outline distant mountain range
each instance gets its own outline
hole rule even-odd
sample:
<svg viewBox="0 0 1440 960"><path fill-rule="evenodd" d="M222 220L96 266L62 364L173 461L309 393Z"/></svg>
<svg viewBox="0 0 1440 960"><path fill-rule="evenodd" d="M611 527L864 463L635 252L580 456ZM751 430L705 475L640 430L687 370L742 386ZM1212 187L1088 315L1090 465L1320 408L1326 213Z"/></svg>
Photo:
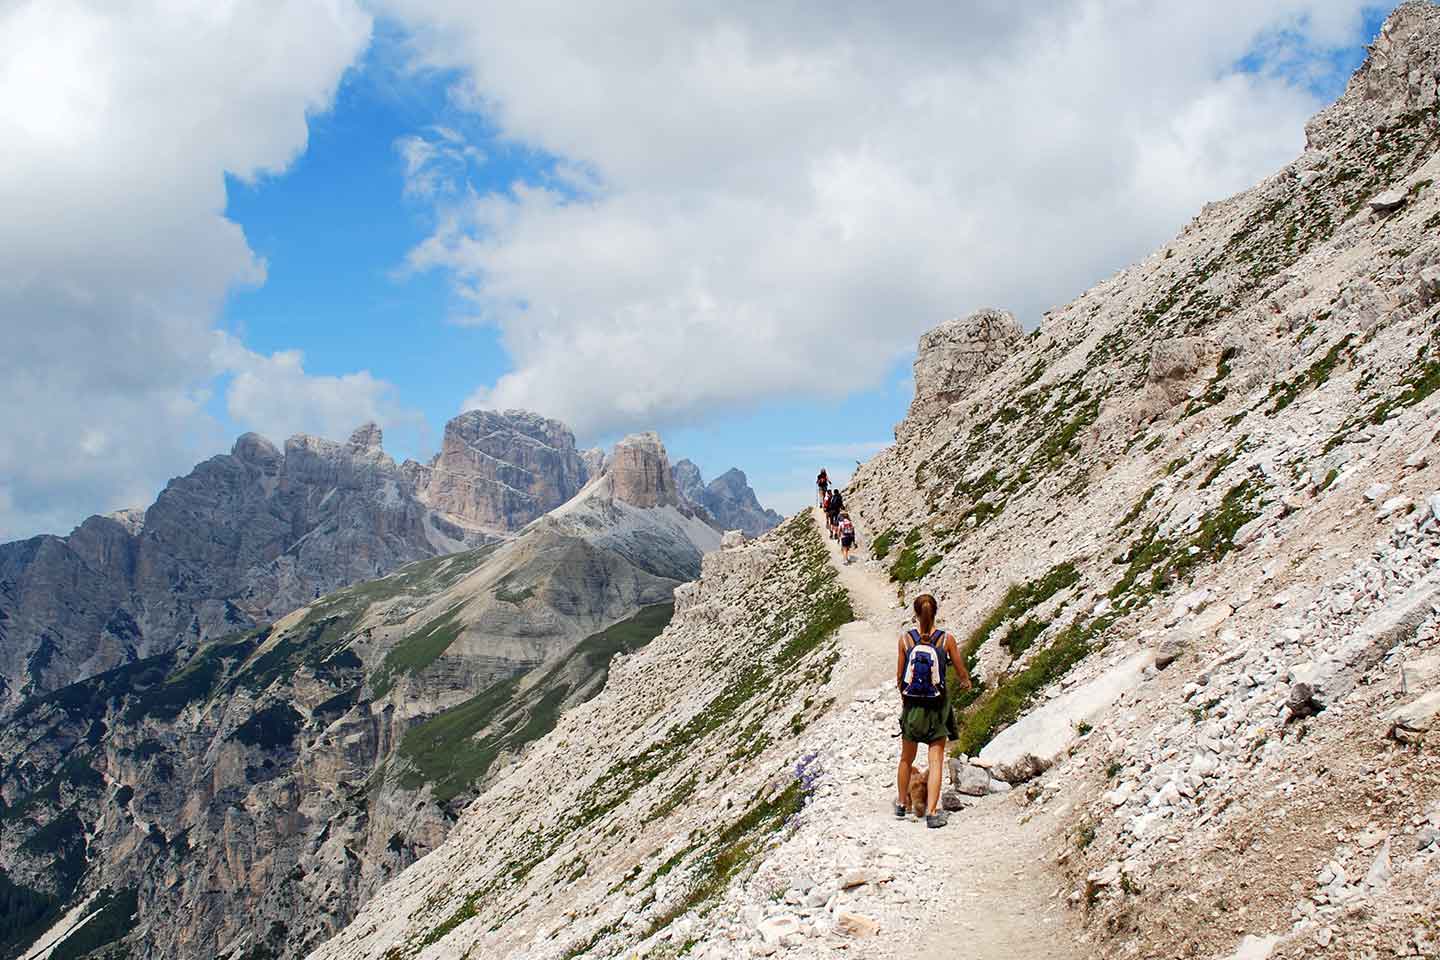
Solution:
<svg viewBox="0 0 1440 960"><path fill-rule="evenodd" d="M7 662L25 665L8 689L18 696L0 736L0 901L5 911L0 956L14 956L79 901L137 915L118 929L152 957L288 957L301 955L348 922L380 884L442 841L462 806L504 761L551 728L562 711L600 691L613 657L642 647L669 623L674 587L699 575L701 557L722 539L713 515L681 494L659 437L639 434L585 463L564 426L526 414L471 413L451 422L441 454L430 465L396 464L381 452L379 430L362 427L347 445L294 437L282 453L253 435L170 486L144 517L92 518L69 538L44 537L6 546ZM754 493L734 486L736 504L710 497L728 518L754 510ZM128 633L84 631L128 618ZM347 576L362 582L313 598ZM15 656L16 641L29 639L29 656Z"/></svg>
<svg viewBox="0 0 1440 960"><path fill-rule="evenodd" d="M300 606L342 586L385 575L403 564L494 543L569 500L603 469L605 457L599 449L580 453L567 426L525 411L468 411L446 424L441 452L428 463L396 462L383 452L379 427L364 424L344 444L300 434L286 441L283 451L255 433L239 437L231 452L200 463L189 475L171 481L150 508L90 518L67 537L42 536L0 545L0 718L34 696L127 663L269 623ZM780 518L763 512L736 470L694 495L709 518L754 533Z"/></svg>

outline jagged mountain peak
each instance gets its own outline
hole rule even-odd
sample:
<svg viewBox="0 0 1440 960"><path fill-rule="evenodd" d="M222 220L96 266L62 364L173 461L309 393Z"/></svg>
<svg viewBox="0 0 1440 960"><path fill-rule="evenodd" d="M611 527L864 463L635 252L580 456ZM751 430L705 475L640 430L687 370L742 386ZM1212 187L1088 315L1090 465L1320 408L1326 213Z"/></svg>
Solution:
<svg viewBox="0 0 1440 960"><path fill-rule="evenodd" d="M616 444L608 460L605 476L610 480L615 498L638 507L679 506L680 500L665 446L656 432L644 432L628 435Z"/></svg>

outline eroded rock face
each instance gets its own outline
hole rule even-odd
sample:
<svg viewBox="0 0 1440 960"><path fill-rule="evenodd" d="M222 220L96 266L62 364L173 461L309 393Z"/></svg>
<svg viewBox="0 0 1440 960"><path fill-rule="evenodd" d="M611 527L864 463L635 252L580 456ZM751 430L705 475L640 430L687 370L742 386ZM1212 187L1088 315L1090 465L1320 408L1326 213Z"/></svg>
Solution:
<svg viewBox="0 0 1440 960"><path fill-rule="evenodd" d="M428 466L412 465L421 499L433 508L465 522L498 533L516 530L574 496L584 485L589 474L585 460L577 450L573 433L563 423L524 411L471 410L447 423L440 453Z"/></svg>
<svg viewBox="0 0 1440 960"><path fill-rule="evenodd" d="M66 538L46 536L0 546L0 619L4 620L5 642L0 647L0 712L8 712L26 695L41 693L115 666L268 621L340 586L384 574L402 563L484 542L485 535L451 525L438 526L399 467L382 451L380 429L372 424L359 429L347 444L300 435L288 440L283 451L255 433L240 436L230 454L214 457L169 484L143 516L91 517Z"/></svg>
<svg viewBox="0 0 1440 960"><path fill-rule="evenodd" d="M779 514L762 506L749 484L746 474L735 467L705 485L699 467L686 458L676 463L672 471L680 497L700 508L723 530L738 530L751 537L757 536L773 528L784 519Z"/></svg>
<svg viewBox="0 0 1440 960"><path fill-rule="evenodd" d="M960 395L967 386L998 368L1024 338L1023 329L1012 313L1003 310L985 309L964 318L946 321L922 336L913 369L916 393L911 409L911 416L931 414L941 410Z"/></svg>
<svg viewBox="0 0 1440 960"><path fill-rule="evenodd" d="M613 450L606 474L613 479L615 498L638 507L679 506L680 498L665 448L658 435L652 432L629 435L619 442Z"/></svg>

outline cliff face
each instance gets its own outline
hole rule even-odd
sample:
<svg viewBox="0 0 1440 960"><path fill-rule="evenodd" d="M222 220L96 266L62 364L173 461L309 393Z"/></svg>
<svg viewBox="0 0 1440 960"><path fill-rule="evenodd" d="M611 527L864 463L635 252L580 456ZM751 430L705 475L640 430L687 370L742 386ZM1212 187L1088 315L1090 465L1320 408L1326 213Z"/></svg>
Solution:
<svg viewBox="0 0 1440 960"><path fill-rule="evenodd" d="M0 712L8 712L26 696L42 693L109 668L271 620L327 591L388 572L403 563L485 542L486 534L434 514L420 499L401 469L381 450L379 429L367 424L346 444L302 436L290 438L283 452L255 434L242 435L230 454L210 459L169 484L143 516L91 517L67 538L44 536L0 546L0 613L6 625L6 642L0 646Z"/></svg>
<svg viewBox="0 0 1440 960"><path fill-rule="evenodd" d="M442 450L429 465L397 464L383 451L381 430L366 423L345 444L302 435L289 438L282 451L255 433L239 437L230 454L214 457L167 485L150 509L89 519L66 538L46 536L0 546L0 616L6 632L0 648L0 716L27 696L42 693L115 666L264 623L339 587L385 574L403 563L477 546L506 535L574 496L589 477L568 427L523 411L470 411L447 423Z"/></svg>
<svg viewBox="0 0 1440 960"><path fill-rule="evenodd" d="M114 932L148 957L297 957L341 928L384 881L442 842L467 799L524 746L550 729L563 711L592 697L603 685L613 656L642 647L670 621L674 587L698 574L702 553L718 545L719 532L676 505L644 507L618 497L607 477L506 541L417 563L315 600L269 626L137 660L24 703L0 732L0 879L34 915L12 910L4 918L28 942L89 896L132 898L139 920ZM643 446L652 463L627 454L646 478L670 473L659 443ZM652 502L656 492L626 487L627 497Z"/></svg>
<svg viewBox="0 0 1440 960"><path fill-rule="evenodd" d="M573 497L583 487L589 475L588 464L576 448L574 435L564 424L523 411L513 410L502 412L470 410L446 424L441 451L429 465L406 464L422 500L432 508L470 525L495 533L511 532Z"/></svg>
<svg viewBox="0 0 1440 960"><path fill-rule="evenodd" d="M749 484L745 473L737 468L726 471L706 485L698 466L688 460L682 460L674 465L673 474L680 496L685 500L703 509L722 530L739 530L752 538L776 527L783 519L779 514L762 506Z"/></svg>

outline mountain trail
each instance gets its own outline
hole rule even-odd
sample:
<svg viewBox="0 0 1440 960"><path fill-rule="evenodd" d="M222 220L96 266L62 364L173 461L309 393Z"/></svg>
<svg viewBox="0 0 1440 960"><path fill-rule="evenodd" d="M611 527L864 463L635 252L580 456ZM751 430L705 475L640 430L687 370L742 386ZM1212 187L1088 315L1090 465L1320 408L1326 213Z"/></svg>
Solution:
<svg viewBox="0 0 1440 960"><path fill-rule="evenodd" d="M829 540L819 509L812 512L859 619L841 630L840 640L863 656L865 685L844 720L850 742L838 742L821 757L827 772L843 784L835 806L823 810L825 822L841 827L837 841L843 859L846 844L865 861L864 847L878 848L878 864L865 868L869 881L845 893L849 901L837 907L837 917L852 913L879 925L873 936L854 943L851 955L877 958L960 955L981 960L1082 957L1053 895L1059 880L1050 875L1047 838L1057 823L1049 813L1026 819L1012 797L1003 794L971 799L968 808L952 813L947 827L930 831L916 818L897 821L890 810L899 746L892 681L896 636L907 618L880 566L859 559L843 564L837 542ZM836 850L822 842L812 848L817 874Z"/></svg>

